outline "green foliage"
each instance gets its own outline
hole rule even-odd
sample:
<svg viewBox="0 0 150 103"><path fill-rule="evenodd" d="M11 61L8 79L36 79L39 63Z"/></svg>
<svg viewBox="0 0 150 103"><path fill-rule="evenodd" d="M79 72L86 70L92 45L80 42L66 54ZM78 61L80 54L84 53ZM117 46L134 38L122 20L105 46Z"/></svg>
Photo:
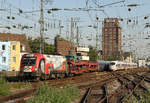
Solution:
<svg viewBox="0 0 150 103"><path fill-rule="evenodd" d="M91 61L95 61L97 58L97 54L96 49L91 46L89 46L89 51L88 55L89 55Z"/></svg>
<svg viewBox="0 0 150 103"><path fill-rule="evenodd" d="M73 101L79 97L80 96L79 94L79 90L74 86L70 85L60 88L54 88L50 86L47 85L49 84L43 84L39 89L36 96L28 101L27 103L71 103L71 101Z"/></svg>
<svg viewBox="0 0 150 103"><path fill-rule="evenodd" d="M0 76L0 96L5 96L11 94L9 86L3 77Z"/></svg>
<svg viewBox="0 0 150 103"><path fill-rule="evenodd" d="M45 42L44 53L46 54L50 54L50 53L54 54L55 53L55 49L54 45L46 43Z"/></svg>
<svg viewBox="0 0 150 103"><path fill-rule="evenodd" d="M39 53L40 51L40 41L41 41L39 37L35 39L29 38L28 37L28 42L33 53ZM44 53L47 54L54 53L55 52L55 48L54 45L46 43L45 41L44 44Z"/></svg>
<svg viewBox="0 0 150 103"><path fill-rule="evenodd" d="M28 42L31 49L33 53L39 53L40 51L40 38L35 38L37 39L32 40L32 38L28 38Z"/></svg>

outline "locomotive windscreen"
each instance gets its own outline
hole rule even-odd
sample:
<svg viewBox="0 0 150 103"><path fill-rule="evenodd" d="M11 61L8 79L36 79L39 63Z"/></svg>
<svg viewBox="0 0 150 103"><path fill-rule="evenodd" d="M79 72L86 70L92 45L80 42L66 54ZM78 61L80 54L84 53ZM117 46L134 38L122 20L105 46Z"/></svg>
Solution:
<svg viewBox="0 0 150 103"><path fill-rule="evenodd" d="M31 66L35 65L36 59L36 57L24 57L22 62L22 66Z"/></svg>
<svg viewBox="0 0 150 103"><path fill-rule="evenodd" d="M111 62L110 65L115 65L115 63L113 62Z"/></svg>

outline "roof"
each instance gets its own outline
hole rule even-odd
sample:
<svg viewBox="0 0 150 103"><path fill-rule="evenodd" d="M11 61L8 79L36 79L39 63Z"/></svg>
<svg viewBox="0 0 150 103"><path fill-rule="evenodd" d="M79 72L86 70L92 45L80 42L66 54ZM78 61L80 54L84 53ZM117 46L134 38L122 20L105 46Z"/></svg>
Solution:
<svg viewBox="0 0 150 103"><path fill-rule="evenodd" d="M54 38L56 39L63 40L67 42L71 43L71 41L66 39L63 37L59 35L58 35ZM72 42L74 45L76 44Z"/></svg>
<svg viewBox="0 0 150 103"><path fill-rule="evenodd" d="M4 33L0 33L0 41L20 41L20 44L25 46L25 51L23 52L32 52L27 40L26 35L24 34L18 34Z"/></svg>
<svg viewBox="0 0 150 103"><path fill-rule="evenodd" d="M124 52L123 55L125 59L130 56L132 56L132 52Z"/></svg>

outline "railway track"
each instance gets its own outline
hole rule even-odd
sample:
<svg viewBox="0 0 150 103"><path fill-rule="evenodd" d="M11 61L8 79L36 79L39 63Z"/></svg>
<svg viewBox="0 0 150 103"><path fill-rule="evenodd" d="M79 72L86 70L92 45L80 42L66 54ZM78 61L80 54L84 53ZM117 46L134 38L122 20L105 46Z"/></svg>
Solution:
<svg viewBox="0 0 150 103"><path fill-rule="evenodd" d="M4 103L2 102L9 103L23 103L30 97L34 95L37 89L33 88L35 89L30 89L22 91L18 93L13 94L8 96L2 97L0 97L0 103Z"/></svg>
<svg viewBox="0 0 150 103"><path fill-rule="evenodd" d="M46 82L52 86L61 86L66 84L69 83L75 84L79 89L84 90L88 88L89 88L87 93L85 95L86 99L82 99L81 103L96 103L97 100L105 102L109 103L110 98L112 94L108 90L108 84L118 79L118 77L111 72L102 72L100 73L86 73L83 75L73 77L69 78L65 78L54 80L49 80L37 82L31 82L32 84L33 89L26 90L19 93L16 93L9 96L1 97L0 98L0 103L6 102L7 103L20 103L24 102L35 94L38 89L41 85L41 84ZM124 75L131 73L133 74L138 73L139 73L144 72L142 73L149 71L146 69L139 69L135 70L119 71L115 72ZM94 98L93 102L89 102ZM147 77L145 77L145 80L149 78ZM138 76L138 74L137 75L134 76ZM116 93L117 95L117 92Z"/></svg>
<svg viewBox="0 0 150 103"><path fill-rule="evenodd" d="M109 81L109 82L102 83L96 86L91 86L90 88L90 92L85 94L84 100L82 99L83 100L79 103L119 103L128 103L125 101L129 99L131 95L135 95L133 96L137 97L137 101L139 99L136 94L137 91L140 90L144 92L148 90L147 89L143 84L144 81L146 81L150 83L150 81L148 77L146 77L146 75L150 75L149 71L143 71L143 74L141 75L137 74L140 72L138 71L135 71L131 72L125 72L121 74L120 72L112 72L112 78L115 78L110 80ZM120 83L120 84L121 85L112 87L110 83L114 82L115 81L116 81ZM129 78L129 76L133 76L135 78L133 79ZM111 89L109 87L113 88L113 90L109 90Z"/></svg>

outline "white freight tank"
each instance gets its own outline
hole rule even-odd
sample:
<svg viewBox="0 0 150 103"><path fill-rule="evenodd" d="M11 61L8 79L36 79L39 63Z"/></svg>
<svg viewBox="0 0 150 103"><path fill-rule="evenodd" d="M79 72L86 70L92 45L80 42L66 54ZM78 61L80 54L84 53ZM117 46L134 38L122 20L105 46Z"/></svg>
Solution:
<svg viewBox="0 0 150 103"><path fill-rule="evenodd" d="M54 68L54 70L58 70L61 69L62 65L66 60L64 56L54 55L44 55L48 65L48 63L52 63Z"/></svg>

